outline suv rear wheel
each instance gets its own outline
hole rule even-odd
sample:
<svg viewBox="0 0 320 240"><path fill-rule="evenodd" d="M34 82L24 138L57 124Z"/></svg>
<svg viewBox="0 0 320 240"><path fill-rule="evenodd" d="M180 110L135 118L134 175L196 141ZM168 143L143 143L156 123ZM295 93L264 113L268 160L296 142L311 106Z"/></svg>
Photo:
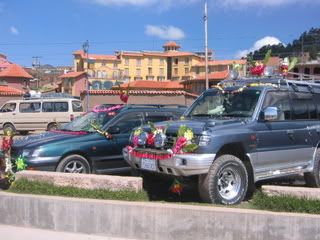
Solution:
<svg viewBox="0 0 320 240"><path fill-rule="evenodd" d="M238 158L232 155L221 155L214 161L209 170L208 174L199 176L199 194L203 201L211 203L224 204L228 205L233 204L237 204L241 202L246 195L248 187L248 174L245 166L243 162Z"/></svg>
<svg viewBox="0 0 320 240"><path fill-rule="evenodd" d="M314 167L312 172L306 173L304 174L304 178L307 186L310 187L320 187L320 149L317 149L316 152L315 158Z"/></svg>
<svg viewBox="0 0 320 240"><path fill-rule="evenodd" d="M57 172L74 173L81 173L86 174L90 173L90 166L87 160L83 156L79 155L70 155L61 160L56 169Z"/></svg>

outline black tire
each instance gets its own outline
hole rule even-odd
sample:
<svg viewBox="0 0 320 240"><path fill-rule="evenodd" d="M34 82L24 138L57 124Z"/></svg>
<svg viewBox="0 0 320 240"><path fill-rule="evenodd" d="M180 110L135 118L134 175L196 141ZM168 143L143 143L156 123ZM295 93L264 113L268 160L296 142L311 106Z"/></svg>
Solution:
<svg viewBox="0 0 320 240"><path fill-rule="evenodd" d="M3 128L3 132L10 130L13 134L16 134L16 130L14 126L10 123L5 123L7 124L4 124Z"/></svg>
<svg viewBox="0 0 320 240"><path fill-rule="evenodd" d="M89 164L87 160L83 156L74 154L76 155L70 155L61 160L56 169L57 172L76 173L88 174L91 173L90 165Z"/></svg>
<svg viewBox="0 0 320 240"><path fill-rule="evenodd" d="M56 130L57 128L57 124L55 123L50 123L49 125L48 123L47 130L48 131Z"/></svg>
<svg viewBox="0 0 320 240"><path fill-rule="evenodd" d="M217 204L223 204L227 205L238 204L244 199L247 193L248 187L248 173L246 168L243 162L238 158L232 155L221 155L214 161L210 168L208 174L199 176L198 188L201 199L205 202Z"/></svg>
<svg viewBox="0 0 320 240"><path fill-rule="evenodd" d="M320 149L317 149L316 152L315 158L314 167L312 172L309 172L304 174L304 178L306 183L306 186L309 187L319 188L320 186Z"/></svg>

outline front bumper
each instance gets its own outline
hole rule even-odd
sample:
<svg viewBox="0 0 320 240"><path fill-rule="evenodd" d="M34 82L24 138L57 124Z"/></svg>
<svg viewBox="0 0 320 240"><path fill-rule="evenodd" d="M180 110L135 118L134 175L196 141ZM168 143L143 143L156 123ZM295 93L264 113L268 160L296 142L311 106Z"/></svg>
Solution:
<svg viewBox="0 0 320 240"><path fill-rule="evenodd" d="M26 159L27 169L31 170L50 171L55 171L56 169L56 167L60 159L60 157L58 156L56 157L44 157L28 158Z"/></svg>
<svg viewBox="0 0 320 240"><path fill-rule="evenodd" d="M208 173L210 167L215 158L216 154L175 154L171 158L163 160L155 160L157 166L154 172L178 176L183 176L187 177L188 176L199 175ZM132 168L147 171L149 171L141 168L141 164L142 158L136 157L129 153L129 149L125 148L123 150L123 156L126 161Z"/></svg>

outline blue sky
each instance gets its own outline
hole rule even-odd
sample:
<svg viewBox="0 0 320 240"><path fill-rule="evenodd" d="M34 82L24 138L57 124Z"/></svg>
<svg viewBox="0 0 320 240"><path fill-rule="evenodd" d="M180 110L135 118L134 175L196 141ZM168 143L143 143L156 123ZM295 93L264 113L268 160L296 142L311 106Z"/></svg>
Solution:
<svg viewBox="0 0 320 240"><path fill-rule="evenodd" d="M31 66L33 56L41 56L41 64L64 65L72 65L72 52L81 48L83 42L88 39L90 43L89 52L99 54L113 54L114 50L162 50L161 46L167 40L175 40L183 46L182 50L191 51L204 50L204 37L203 16L204 0L54 0L0 0L0 53L6 54L11 61L26 66ZM276 43L280 41L285 44L293 40L312 27L320 27L320 0L208 0L209 48L214 50L216 59L233 59L248 50L256 48L267 43Z"/></svg>

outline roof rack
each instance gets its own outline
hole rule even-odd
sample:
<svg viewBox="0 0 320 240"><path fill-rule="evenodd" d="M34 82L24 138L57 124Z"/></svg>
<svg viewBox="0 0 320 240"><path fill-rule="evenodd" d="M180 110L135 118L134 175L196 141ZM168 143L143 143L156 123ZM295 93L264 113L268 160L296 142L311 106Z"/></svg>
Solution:
<svg viewBox="0 0 320 240"><path fill-rule="evenodd" d="M175 104L128 104L127 106L128 108L141 107L149 107L160 108L171 107L182 108L186 108L186 106L185 105Z"/></svg>
<svg viewBox="0 0 320 240"><path fill-rule="evenodd" d="M26 95L26 93L23 97L24 100L28 100L41 99L49 99L60 98L75 99L79 99L79 98L66 93L46 93L44 94L38 94L34 96Z"/></svg>

